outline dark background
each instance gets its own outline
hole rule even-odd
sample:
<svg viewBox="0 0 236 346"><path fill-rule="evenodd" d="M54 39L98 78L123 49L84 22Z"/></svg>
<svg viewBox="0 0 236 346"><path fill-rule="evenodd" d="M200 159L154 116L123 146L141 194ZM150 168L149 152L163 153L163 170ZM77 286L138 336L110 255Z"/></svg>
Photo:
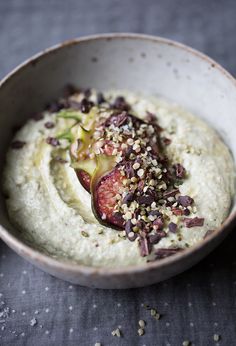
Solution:
<svg viewBox="0 0 236 346"><path fill-rule="evenodd" d="M236 235L234 231L222 244L219 248L198 265L183 274L159 284L145 288L120 291L94 290L71 285L43 273L19 257L0 241L0 345L39 345L92 346L97 342L101 342L103 346L118 345L163 346L180 346L184 340L191 340L194 346L223 345L232 346L236 345ZM63 0L34 1L20 0L0 0L0 77L2 77L18 64L33 54L58 42L79 36L106 32L136 32L162 36L180 41L206 53L219 62L236 76L236 1L228 1L152 0L115 1L103 0ZM162 315L161 321L155 321L142 304L148 304L157 308ZM137 324L139 319L143 319L147 322L146 333L141 337L137 336ZM120 338L113 337L110 332L120 326L124 336ZM213 334L221 334L221 341L217 343L213 341ZM30 322L35 316L37 324L31 327Z"/></svg>

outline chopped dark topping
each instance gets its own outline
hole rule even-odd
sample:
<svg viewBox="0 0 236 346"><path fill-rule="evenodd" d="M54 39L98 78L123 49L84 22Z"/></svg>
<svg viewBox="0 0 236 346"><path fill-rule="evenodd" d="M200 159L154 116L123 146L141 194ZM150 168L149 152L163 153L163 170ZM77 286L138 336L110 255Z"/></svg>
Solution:
<svg viewBox="0 0 236 346"><path fill-rule="evenodd" d="M190 206L194 201L191 197L187 196L179 196L178 199L178 203L184 207Z"/></svg>
<svg viewBox="0 0 236 346"><path fill-rule="evenodd" d="M84 90L84 95L87 99L88 98L91 96L91 89L88 88Z"/></svg>
<svg viewBox="0 0 236 346"><path fill-rule="evenodd" d="M155 253L156 257L156 259L163 259L167 257L171 256L181 251L183 251L183 249L181 248L159 248L161 249L157 249Z"/></svg>
<svg viewBox="0 0 236 346"><path fill-rule="evenodd" d="M127 204L128 205L133 201L135 196L134 193L135 192L131 192L127 193L123 199L123 204Z"/></svg>
<svg viewBox="0 0 236 346"><path fill-rule="evenodd" d="M157 210L152 210L148 212L148 216L153 216L160 217L163 215Z"/></svg>
<svg viewBox="0 0 236 346"><path fill-rule="evenodd" d="M81 101L80 105L80 109L82 113L89 113L90 109L94 106L94 103L90 101L89 101L85 98Z"/></svg>
<svg viewBox="0 0 236 346"><path fill-rule="evenodd" d="M190 214L190 210L186 208L183 210L183 213L185 216L189 216Z"/></svg>
<svg viewBox="0 0 236 346"><path fill-rule="evenodd" d="M106 101L103 94L101 92L97 94L97 102L99 105L105 102L106 102Z"/></svg>
<svg viewBox="0 0 236 346"><path fill-rule="evenodd" d="M156 115L152 113L147 111L146 114L146 121L154 126L155 130L155 131L159 133L159 132L163 131L163 128L160 127L157 120L157 116Z"/></svg>
<svg viewBox="0 0 236 346"><path fill-rule="evenodd" d="M125 230L127 235L127 237L129 233L132 232L133 224L132 226L131 220L128 220L125 225Z"/></svg>
<svg viewBox="0 0 236 346"><path fill-rule="evenodd" d="M66 85L63 91L63 94L65 98L66 98L76 93L77 91L78 93L78 89L74 86L75 85L70 84Z"/></svg>
<svg viewBox="0 0 236 346"><path fill-rule="evenodd" d="M145 195L137 197L137 202L142 205L148 206L152 204L155 200L155 198L153 196L149 195Z"/></svg>
<svg viewBox="0 0 236 346"><path fill-rule="evenodd" d="M23 148L26 143L26 142L18 140L16 140L11 143L11 148L14 149L19 149Z"/></svg>
<svg viewBox="0 0 236 346"><path fill-rule="evenodd" d="M182 209L177 208L173 208L171 209L173 214L177 216L180 216L184 214L184 210Z"/></svg>
<svg viewBox="0 0 236 346"><path fill-rule="evenodd" d="M49 144L55 147L60 145L60 143L58 139L53 137L48 137L46 140L47 144Z"/></svg>
<svg viewBox="0 0 236 346"><path fill-rule="evenodd" d="M204 225L204 218L201 218L195 217L193 218L186 218L183 220L187 228L195 227L199 227Z"/></svg>
<svg viewBox="0 0 236 346"><path fill-rule="evenodd" d="M44 126L48 129L54 128L55 126L56 125L52 122L49 121L45 123Z"/></svg>
<svg viewBox="0 0 236 346"><path fill-rule="evenodd" d="M110 117L106 120L105 125L106 126L114 125L115 127L119 127L125 123L127 122L128 118L128 113L125 111L120 112L122 113L115 113Z"/></svg>
<svg viewBox="0 0 236 346"><path fill-rule="evenodd" d="M64 104L59 102L54 102L50 103L50 104L46 106L46 110L51 113L55 113L60 111L63 107L64 109Z"/></svg>
<svg viewBox="0 0 236 346"><path fill-rule="evenodd" d="M159 243L159 241L163 238L162 234L158 233L154 234L153 234L149 236L150 245L151 244L155 244ZM165 234L164 237L166 236ZM164 231L163 233L165 233Z"/></svg>
<svg viewBox="0 0 236 346"><path fill-rule="evenodd" d="M130 161L125 161L124 164L124 171L126 174L127 178L129 178L129 179L135 176L135 172L133 167L133 163Z"/></svg>
<svg viewBox="0 0 236 346"><path fill-rule="evenodd" d="M157 230L161 230L163 228L164 224L163 219L162 217L158 217L157 219L153 221L153 229L157 231Z"/></svg>
<svg viewBox="0 0 236 346"><path fill-rule="evenodd" d="M185 177L186 170L185 169L181 164L177 163L178 164L174 165L175 173L177 178L181 178L181 179Z"/></svg>
<svg viewBox="0 0 236 346"><path fill-rule="evenodd" d="M177 224L176 224L172 222L170 223L169 223L168 227L170 232L172 233L176 233L177 231Z"/></svg>
<svg viewBox="0 0 236 346"><path fill-rule="evenodd" d="M124 97L120 96L116 98L112 106L113 108L121 110L128 111L130 110L130 106L126 101Z"/></svg>
<svg viewBox="0 0 236 346"><path fill-rule="evenodd" d="M150 253L151 248L149 239L146 237L141 237L139 238L140 252L141 256L144 257L148 256Z"/></svg>
<svg viewBox="0 0 236 346"><path fill-rule="evenodd" d="M165 137L162 139L165 145L170 145L172 141L171 140L171 139Z"/></svg>

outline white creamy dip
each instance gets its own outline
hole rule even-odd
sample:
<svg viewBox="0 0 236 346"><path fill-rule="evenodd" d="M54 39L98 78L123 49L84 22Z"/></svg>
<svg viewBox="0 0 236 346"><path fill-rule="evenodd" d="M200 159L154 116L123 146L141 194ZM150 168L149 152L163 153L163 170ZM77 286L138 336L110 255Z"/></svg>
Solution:
<svg viewBox="0 0 236 346"><path fill-rule="evenodd" d="M16 135L15 139L27 142L20 150L9 149L4 175L4 189L9 197L6 201L10 219L18 226L22 233L23 238L37 248L50 256L90 266L116 267L146 263L147 259L153 258L153 254L141 258L137 241L131 242L123 237L123 232L102 226L98 222L92 212L90 195L80 184L74 170L69 163L53 162L51 155L54 148L45 142L45 138L56 135L65 124L65 120L56 121L56 114L45 113L45 118L39 121L29 120ZM179 234L170 233L157 244L153 250L173 246L186 248L194 245L203 239L207 231L217 229L228 215L234 193L234 163L228 149L213 129L199 119L177 106L161 100L119 91L104 93L108 100L114 99L118 95L123 95L132 106L132 110L139 118L144 118L147 111L154 113L158 117L158 122L164 130L164 135L172 140L166 149L169 160L174 163L179 162L185 167L188 176L179 187L181 195L190 195L194 200L194 206L189 217L196 217L204 218L204 226L187 228L182 223ZM56 127L48 129L43 125L48 121L56 123ZM179 218L170 213L170 221L179 224ZM83 230L89 236L83 236Z"/></svg>

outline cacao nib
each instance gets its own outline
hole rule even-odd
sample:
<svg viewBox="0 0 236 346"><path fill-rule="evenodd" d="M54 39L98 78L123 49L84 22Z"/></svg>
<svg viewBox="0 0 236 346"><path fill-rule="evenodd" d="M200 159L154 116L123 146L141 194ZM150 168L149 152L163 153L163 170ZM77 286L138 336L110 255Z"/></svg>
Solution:
<svg viewBox="0 0 236 346"><path fill-rule="evenodd" d="M122 225L123 228L124 226L124 219L121 213L120 212L116 212L113 214L113 218L116 222L116 224Z"/></svg>
<svg viewBox="0 0 236 346"><path fill-rule="evenodd" d="M160 234L158 233L151 235L149 237L150 244L156 244L164 237Z"/></svg>
<svg viewBox="0 0 236 346"><path fill-rule="evenodd" d="M52 122L49 121L45 123L44 126L48 129L54 128L55 126L56 125Z"/></svg>
<svg viewBox="0 0 236 346"><path fill-rule="evenodd" d="M148 238L146 237L140 237L139 241L140 253L142 257L145 257L149 255L150 254L151 246L151 245Z"/></svg>
<svg viewBox="0 0 236 346"><path fill-rule="evenodd" d="M172 208L171 210L174 215L179 216L183 215L184 213L185 212L181 209L176 208Z"/></svg>
<svg viewBox="0 0 236 346"><path fill-rule="evenodd" d="M11 148L14 149L19 149L23 148L23 147L26 143L26 142L18 140L16 140L11 143Z"/></svg>
<svg viewBox="0 0 236 346"><path fill-rule="evenodd" d="M128 111L130 110L130 106L126 101L124 97L120 96L116 98L112 106L117 109L124 110L124 111Z"/></svg>
<svg viewBox="0 0 236 346"><path fill-rule="evenodd" d="M75 86L71 84L67 84L64 89L63 92L64 97L68 97L72 95L78 91L75 87Z"/></svg>
<svg viewBox="0 0 236 346"><path fill-rule="evenodd" d="M124 165L124 170L126 174L126 175L129 179L133 177L134 177L135 173L133 167L133 163L130 161L126 161Z"/></svg>
<svg viewBox="0 0 236 346"><path fill-rule="evenodd" d="M147 122L151 123L155 123L157 119L157 117L152 113L148 111L146 113L146 118Z"/></svg>
<svg viewBox="0 0 236 346"><path fill-rule="evenodd" d="M159 248L161 249L157 249L155 253L156 257L154 258L159 259L163 259L167 257L171 256L181 251L183 251L183 249L181 248Z"/></svg>
<svg viewBox="0 0 236 346"><path fill-rule="evenodd" d="M147 213L149 214L147 215L151 216L155 216L159 217L163 215L157 210L153 210Z"/></svg>
<svg viewBox="0 0 236 346"><path fill-rule="evenodd" d="M145 184L143 180L140 180L138 183L138 191L141 192L142 192Z"/></svg>
<svg viewBox="0 0 236 346"><path fill-rule="evenodd" d="M177 178L182 178L180 179L184 178L186 172L185 168L180 164L178 162L175 166L174 164L175 174Z"/></svg>
<svg viewBox="0 0 236 346"><path fill-rule="evenodd" d="M204 218L201 218L196 217L192 218L184 218L184 220L183 220L187 228L195 227L199 227L204 225Z"/></svg>
<svg viewBox="0 0 236 346"><path fill-rule="evenodd" d="M98 93L97 96L97 102L99 105L105 102L106 102L106 101L103 94L102 93Z"/></svg>
<svg viewBox="0 0 236 346"><path fill-rule="evenodd" d="M157 232L157 230L161 230L163 227L164 223L162 218L161 217L157 218L157 219L153 221L153 227Z"/></svg>
<svg viewBox="0 0 236 346"><path fill-rule="evenodd" d="M46 140L47 144L49 144L55 147L59 145L60 145L60 144L59 140L53 137L48 137Z"/></svg>
<svg viewBox="0 0 236 346"><path fill-rule="evenodd" d="M106 120L105 125L106 126L108 126L112 124L117 127L119 127L126 123L128 119L128 113L124 111L120 112L122 113L116 113L112 115Z"/></svg>
<svg viewBox="0 0 236 346"><path fill-rule="evenodd" d="M164 139L163 137L163 143L166 145L170 145L172 141L171 140L171 139L165 137Z"/></svg>
<svg viewBox="0 0 236 346"><path fill-rule="evenodd" d="M156 118L155 114L152 113L147 111L146 114L146 121L151 124L152 124L155 130L155 132L159 132L163 131L163 128L160 127L157 122L157 116Z"/></svg>
<svg viewBox="0 0 236 346"><path fill-rule="evenodd" d="M84 94L86 98L89 98L91 95L91 89L88 88L84 90Z"/></svg>
<svg viewBox="0 0 236 346"><path fill-rule="evenodd" d="M146 225L144 221L143 220L139 220L138 219L137 226L140 230L144 230Z"/></svg>
<svg viewBox="0 0 236 346"><path fill-rule="evenodd" d="M125 225L125 229L127 236L132 230L133 226L131 222L131 220L128 220Z"/></svg>
<svg viewBox="0 0 236 346"><path fill-rule="evenodd" d="M131 224L131 220L128 220L125 225L125 230L128 240L133 241L137 238L138 235L132 231L133 227L132 222Z"/></svg>
<svg viewBox="0 0 236 346"><path fill-rule="evenodd" d="M64 107L62 103L57 102L54 102L50 103L50 104L46 106L46 110L52 113L54 113L58 112Z"/></svg>
<svg viewBox="0 0 236 346"><path fill-rule="evenodd" d="M176 233L177 229L177 224L176 224L172 222L170 224L169 222L168 228L171 233Z"/></svg>
<svg viewBox="0 0 236 346"><path fill-rule="evenodd" d="M194 201L190 196L179 196L178 199L178 203L184 207L190 206Z"/></svg>
<svg viewBox="0 0 236 346"><path fill-rule="evenodd" d="M137 202L142 205L143 203L143 205L150 206L155 200L155 198L153 196L149 195L145 195L141 196L138 196L137 198Z"/></svg>
<svg viewBox="0 0 236 346"><path fill-rule="evenodd" d="M131 146L129 146L125 154L125 158L128 159L129 159L130 155L130 154L134 153L133 147Z"/></svg>
<svg viewBox="0 0 236 346"><path fill-rule="evenodd" d="M89 101L85 98L81 101L80 105L80 109L82 113L89 113L90 109L94 106L93 102Z"/></svg>
<svg viewBox="0 0 236 346"><path fill-rule="evenodd" d="M156 230L156 233L162 238L166 237L167 235L165 231L161 230Z"/></svg>
<svg viewBox="0 0 236 346"><path fill-rule="evenodd" d="M184 215L186 216L190 215L190 211L186 208L185 210L184 208Z"/></svg>
<svg viewBox="0 0 236 346"><path fill-rule="evenodd" d="M132 192L128 192L130 193L127 193L123 199L123 204L127 204L127 205L134 200L134 193Z"/></svg>

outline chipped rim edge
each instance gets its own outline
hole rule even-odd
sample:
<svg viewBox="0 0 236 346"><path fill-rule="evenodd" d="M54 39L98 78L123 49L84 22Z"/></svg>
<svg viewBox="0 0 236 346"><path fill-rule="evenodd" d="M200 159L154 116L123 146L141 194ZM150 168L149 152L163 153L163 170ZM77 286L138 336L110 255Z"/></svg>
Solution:
<svg viewBox="0 0 236 346"><path fill-rule="evenodd" d="M106 278L112 275L120 276L121 275L134 274L142 272L147 272L155 269L168 267L174 263L181 261L185 258L197 253L209 243L220 236L225 230L231 226L236 219L236 210L226 218L226 219L219 228L205 239L194 246L174 255L158 261L137 265L128 266L119 268L95 267L72 263L67 262L64 260L57 260L27 245L8 231L0 224L0 238L17 252L24 255L34 262L38 262L41 265L45 265L57 270L61 270L76 274L81 274L86 276L95 275ZM40 52L34 55L20 64L4 77L0 82L0 88L4 87L5 84L19 72L30 65L35 63L42 58L64 48L85 42L108 39L108 41L116 39L136 39L169 45L179 49L184 50L211 65L211 67L216 68L222 75L230 80L236 88L236 79L218 63L206 55L184 44L168 39L156 36L132 33L110 33L104 34L91 35L64 41Z"/></svg>

